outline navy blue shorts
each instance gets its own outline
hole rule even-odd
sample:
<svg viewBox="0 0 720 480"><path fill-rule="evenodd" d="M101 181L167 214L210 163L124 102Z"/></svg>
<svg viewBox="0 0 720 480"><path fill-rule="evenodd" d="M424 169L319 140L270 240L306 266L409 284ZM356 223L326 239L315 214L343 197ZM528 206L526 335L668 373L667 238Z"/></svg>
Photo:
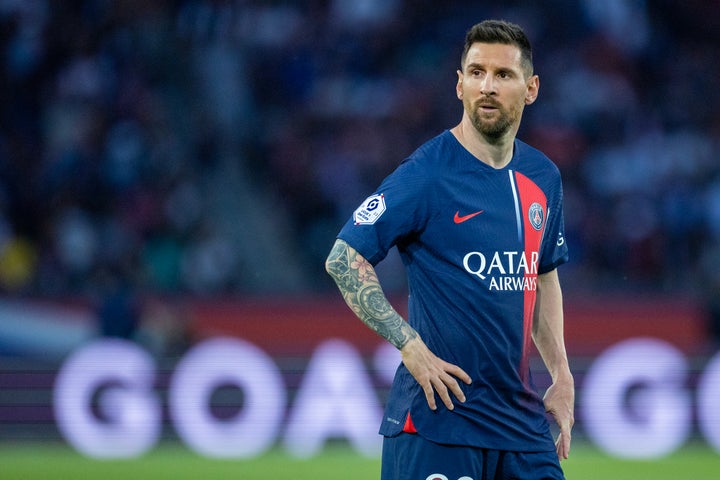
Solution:
<svg viewBox="0 0 720 480"><path fill-rule="evenodd" d="M404 433L394 437L385 437L383 443L381 480L565 480L555 451L534 453L503 451L464 446L442 445L427 440L417 434Z"/></svg>

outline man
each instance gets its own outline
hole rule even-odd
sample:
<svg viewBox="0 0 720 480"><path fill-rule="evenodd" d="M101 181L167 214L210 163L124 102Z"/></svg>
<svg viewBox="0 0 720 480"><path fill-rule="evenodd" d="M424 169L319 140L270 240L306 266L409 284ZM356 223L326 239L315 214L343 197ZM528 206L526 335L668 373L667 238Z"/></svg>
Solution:
<svg viewBox="0 0 720 480"><path fill-rule="evenodd" d="M536 100L539 88L539 77L533 74L531 46L521 27L504 21L487 20L472 27L467 34L455 91L464 109L460 124L425 143L398 167L356 211L341 231L326 261L326 269L335 280L347 304L361 320L400 350L402 359L389 396L380 432L383 436L382 480L471 479L519 478L526 480L564 478L558 459L568 458L573 421L574 385L564 346L562 298L556 267L567 261L567 247L563 236L562 189L559 171L545 155L515 138L524 108ZM396 244L409 277L408 323L388 303L373 268ZM542 400L531 383L528 361L532 339L551 375L552 383ZM560 429L554 446L545 412L552 413Z"/></svg>

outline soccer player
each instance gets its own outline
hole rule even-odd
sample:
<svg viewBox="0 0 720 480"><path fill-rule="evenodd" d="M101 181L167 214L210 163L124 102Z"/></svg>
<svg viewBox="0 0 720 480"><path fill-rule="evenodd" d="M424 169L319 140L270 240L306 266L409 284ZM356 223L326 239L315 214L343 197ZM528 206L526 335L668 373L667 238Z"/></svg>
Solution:
<svg viewBox="0 0 720 480"><path fill-rule="evenodd" d="M556 268L569 258L563 233L562 188L559 170L544 154L516 138L524 108L538 97L539 79L533 72L531 45L521 27L505 21L487 20L472 27L467 33L455 91L464 108L460 124L423 144L380 184L379 188L359 206L340 232L325 264L351 310L366 324L400 350L402 359L390 392L380 431L383 436L382 480L471 479L564 479L559 460L568 457L573 422L574 384L564 345L562 296ZM395 311L384 294L373 267L396 245L409 275L408 322ZM528 358L533 340L553 380L543 399L539 395L531 381ZM560 429L555 445L545 413L552 414Z"/></svg>

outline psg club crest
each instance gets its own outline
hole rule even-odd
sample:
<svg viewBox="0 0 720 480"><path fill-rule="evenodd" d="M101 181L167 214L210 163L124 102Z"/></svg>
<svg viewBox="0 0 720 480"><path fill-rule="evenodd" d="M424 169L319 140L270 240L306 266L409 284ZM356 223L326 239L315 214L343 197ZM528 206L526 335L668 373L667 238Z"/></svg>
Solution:
<svg viewBox="0 0 720 480"><path fill-rule="evenodd" d="M535 202L529 207L528 214L528 218L530 223L534 229L539 231L542 227L544 222L544 212L543 208L539 203Z"/></svg>
<svg viewBox="0 0 720 480"><path fill-rule="evenodd" d="M383 194L376 194L367 198L354 213L354 221L355 225L359 225L363 224L368 225L374 224L386 210L386 207Z"/></svg>

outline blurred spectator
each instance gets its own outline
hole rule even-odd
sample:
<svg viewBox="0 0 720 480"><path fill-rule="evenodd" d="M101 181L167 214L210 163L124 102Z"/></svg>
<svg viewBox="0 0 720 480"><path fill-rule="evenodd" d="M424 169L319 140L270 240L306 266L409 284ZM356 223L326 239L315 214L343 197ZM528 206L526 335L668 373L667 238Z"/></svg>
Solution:
<svg viewBox="0 0 720 480"><path fill-rule="evenodd" d="M536 69L541 78L541 99L528 111L520 137L548 152L565 175L568 238L573 258L564 274L569 291L607 289L697 293L696 272L718 270L712 252L720 234L720 124L717 119L720 42L711 19L720 17L720 2L688 1L679 11L672 2L563 0L496 2L313 1L289 2L186 0L52 2L48 0L0 0L0 243L0 287L5 293L38 296L94 295L99 286L96 273L124 265L133 272L128 285L149 293L202 295L317 291L332 287L321 266L335 232L365 195L421 141L459 118L461 107L453 108L456 63L447 61L459 40L448 36L489 15L522 23L537 41ZM402 280L385 283L402 290Z"/></svg>
<svg viewBox="0 0 720 480"><path fill-rule="evenodd" d="M100 290L100 297L97 312L100 335L107 337L113 337L131 340L135 340L140 325L141 311L141 303L133 288L131 280L126 273L118 270L102 270L96 279Z"/></svg>

